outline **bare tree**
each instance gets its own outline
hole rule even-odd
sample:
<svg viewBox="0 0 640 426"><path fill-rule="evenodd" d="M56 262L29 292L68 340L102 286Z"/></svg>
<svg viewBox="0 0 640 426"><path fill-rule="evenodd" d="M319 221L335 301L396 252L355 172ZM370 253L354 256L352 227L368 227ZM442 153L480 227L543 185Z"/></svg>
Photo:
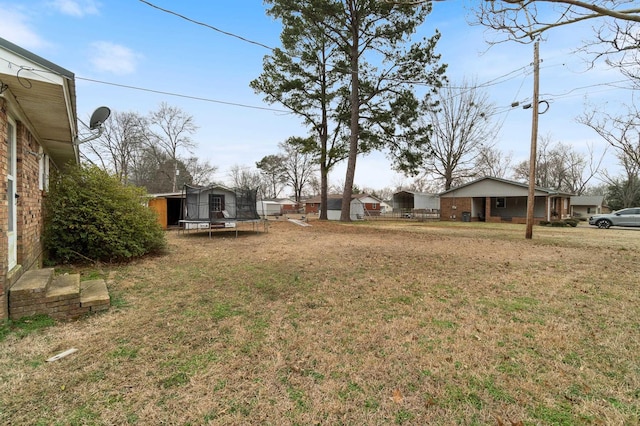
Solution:
<svg viewBox="0 0 640 426"><path fill-rule="evenodd" d="M534 40L550 29L580 22L610 19L620 22L640 23L640 11L635 0L598 0L594 1L566 0L495 0L478 2L475 12L477 23L499 31L508 39L528 43Z"/></svg>
<svg viewBox="0 0 640 426"><path fill-rule="evenodd" d="M438 106L428 110L425 120L432 128L431 144L430 149L432 154L426 161L425 172L443 181L444 190L450 189L454 183L459 183L477 174L474 164L479 151L493 145L493 139L498 131L498 125L490 120L496 108L488 101L488 95L473 84L463 82L461 86L447 86L438 91Z"/></svg>
<svg viewBox="0 0 640 426"><path fill-rule="evenodd" d="M610 176L604 172L604 179L607 184L607 192L606 196L608 205L615 210L627 207L637 206L640 202L640 169L636 163L629 161L628 157L623 156L618 153L618 157L624 170L624 175L617 177Z"/></svg>
<svg viewBox="0 0 640 426"><path fill-rule="evenodd" d="M489 146L483 146L477 151L474 166L477 175L478 177L487 176L499 178L506 178L512 167L513 154L511 152L505 153L495 147Z"/></svg>
<svg viewBox="0 0 640 426"><path fill-rule="evenodd" d="M187 171L190 175L192 179L191 184L201 186L205 186L210 185L214 182L213 178L219 167L213 165L207 160L202 160L197 157L192 156L183 161Z"/></svg>
<svg viewBox="0 0 640 426"><path fill-rule="evenodd" d="M265 191L265 184L259 172L248 167L237 165L230 167L229 176L233 187L238 188L258 189L259 193L264 197Z"/></svg>
<svg viewBox="0 0 640 426"><path fill-rule="evenodd" d="M599 172L604 155L596 157L592 148L589 148L589 156L579 152L569 145L558 142L554 144L551 136L548 135L539 139L536 163L537 163L535 183L538 186L581 195L585 191L589 182ZM529 161L523 161L514 167L514 178L527 183L529 179Z"/></svg>
<svg viewBox="0 0 640 426"><path fill-rule="evenodd" d="M309 178L308 182L307 189L310 192L303 192L303 195L309 195L307 196L317 195L321 193L322 189L321 181L318 176L317 174L312 174Z"/></svg>
<svg viewBox="0 0 640 426"><path fill-rule="evenodd" d="M263 195L267 198L277 198L284 188L286 182L284 160L285 160L284 156L271 154L263 157L260 161L256 162L256 166L262 176L265 191Z"/></svg>
<svg viewBox="0 0 640 426"><path fill-rule="evenodd" d="M403 189L405 190L424 193L436 194L442 192L443 188L442 181L439 182L431 177L427 175L423 175L413 179L409 184L404 186Z"/></svg>
<svg viewBox="0 0 640 426"><path fill-rule="evenodd" d="M619 115L615 115L596 111L595 109L584 113L577 121L590 127L610 145L611 147L617 151L617 155L621 160L622 164L629 164L640 169L640 111L635 105L632 107L626 107L626 113Z"/></svg>
<svg viewBox="0 0 640 426"><path fill-rule="evenodd" d="M109 119L103 125L103 133L99 138L87 143L86 147L88 152L84 155L93 163L97 163L103 169L115 173L122 183L128 183L133 165L138 154L144 147L146 124L145 119L136 112L120 112L114 111Z"/></svg>
<svg viewBox="0 0 640 426"><path fill-rule="evenodd" d="M282 151L285 181L293 188L295 196L295 201L299 204L303 192L306 186L309 185L317 170L316 165L317 163L314 159L314 155L303 147L312 145L313 142L305 142L302 138L292 137L278 145Z"/></svg>
<svg viewBox="0 0 640 426"><path fill-rule="evenodd" d="M395 191L391 188L389 187L385 187L381 189L375 189L367 187L363 187L363 193L369 194L383 201L392 199L393 195Z"/></svg>
<svg viewBox="0 0 640 426"><path fill-rule="evenodd" d="M173 191L176 191L179 154L180 150L190 151L195 145L191 138L198 128L195 124L192 116L186 113L177 107L171 106L164 102L162 102L157 110L150 113L148 118L149 126L149 143L160 151L164 153L172 160L174 165L173 182Z"/></svg>

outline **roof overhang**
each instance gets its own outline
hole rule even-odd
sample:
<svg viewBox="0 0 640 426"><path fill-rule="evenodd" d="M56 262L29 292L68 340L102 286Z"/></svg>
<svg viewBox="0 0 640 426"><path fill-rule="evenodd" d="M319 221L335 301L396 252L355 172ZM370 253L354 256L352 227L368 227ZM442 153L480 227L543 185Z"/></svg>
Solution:
<svg viewBox="0 0 640 426"><path fill-rule="evenodd" d="M14 111L34 135L52 161L60 168L70 162L77 163L79 159L78 149L74 144L77 134L77 124L75 78L73 73L52 63L5 40L0 37L0 78L7 88L1 96L6 98Z"/></svg>

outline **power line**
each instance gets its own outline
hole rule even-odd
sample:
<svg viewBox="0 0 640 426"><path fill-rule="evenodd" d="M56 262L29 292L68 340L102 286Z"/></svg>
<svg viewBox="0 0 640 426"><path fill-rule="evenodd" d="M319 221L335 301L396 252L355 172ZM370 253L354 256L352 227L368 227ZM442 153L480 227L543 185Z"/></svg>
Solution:
<svg viewBox="0 0 640 426"><path fill-rule="evenodd" d="M113 86L123 88L171 96L207 102L227 105L239 107L283 113L290 114L290 111L276 109L264 107L255 106L244 104L224 101L182 94L177 93L145 88L109 82L75 76L76 79L95 83Z"/></svg>
<svg viewBox="0 0 640 426"><path fill-rule="evenodd" d="M272 51L276 49L260 42L254 41L230 32L225 31L208 24L198 21L178 13L158 6L148 1L144 0L138 0L141 2L151 7L161 11L178 17L192 23L211 29L225 35L236 38L245 42L259 46L268 49Z"/></svg>
<svg viewBox="0 0 640 426"><path fill-rule="evenodd" d="M585 86L577 87L566 91L560 94L544 94L540 96L555 98L560 98L572 96L571 93L580 90L603 86L607 86L610 88L604 90L609 90L630 89L627 87L614 86L617 84L624 83L628 83L629 80L619 80L610 82L602 83L597 83Z"/></svg>

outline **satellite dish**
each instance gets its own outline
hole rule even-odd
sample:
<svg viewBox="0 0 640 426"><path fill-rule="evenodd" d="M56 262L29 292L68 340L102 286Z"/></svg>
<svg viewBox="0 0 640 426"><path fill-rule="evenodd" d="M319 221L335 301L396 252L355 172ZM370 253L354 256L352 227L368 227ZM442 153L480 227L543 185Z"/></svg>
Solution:
<svg viewBox="0 0 640 426"><path fill-rule="evenodd" d="M102 125L109 117L111 113L110 108L102 106L95 110L91 116L89 126L91 130L99 129Z"/></svg>

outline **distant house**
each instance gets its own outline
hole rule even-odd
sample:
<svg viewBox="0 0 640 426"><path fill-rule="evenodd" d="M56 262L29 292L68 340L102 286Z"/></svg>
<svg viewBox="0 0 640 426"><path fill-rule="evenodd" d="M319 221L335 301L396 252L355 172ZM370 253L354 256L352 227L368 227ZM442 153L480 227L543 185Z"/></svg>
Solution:
<svg viewBox="0 0 640 426"><path fill-rule="evenodd" d="M305 202L304 208L305 214L310 215L315 214L319 214L321 209L321 197L319 196L308 198ZM327 199L342 199L342 194L327 194Z"/></svg>
<svg viewBox="0 0 640 426"><path fill-rule="evenodd" d="M358 199L363 205L365 215L370 216L378 216L381 214L382 204L381 200L369 194L364 193L362 194L354 194L353 197Z"/></svg>
<svg viewBox="0 0 640 426"><path fill-rule="evenodd" d="M80 161L76 142L78 133L77 122L75 77L73 73L34 54L0 37L0 122L0 180L3 191L0 204L0 320L9 317L9 290L24 274L40 268L42 259L43 200L47 190L50 171L56 170L63 171L68 164L75 164ZM11 317L21 316L17 308Z"/></svg>
<svg viewBox="0 0 640 426"><path fill-rule="evenodd" d="M573 196L571 199L571 217L587 217L594 214L608 213L610 211L609 207L604 204L604 196Z"/></svg>
<svg viewBox="0 0 640 426"><path fill-rule="evenodd" d="M393 195L392 202L394 211L404 213L409 213L417 211L436 211L440 209L440 200L437 194L409 191L399 191Z"/></svg>
<svg viewBox="0 0 640 426"><path fill-rule="evenodd" d="M444 192L440 194L441 220L456 221L476 221L526 223L528 191L528 184L521 183L493 177L484 177ZM543 188L535 188L534 221L561 219L570 217L571 194Z"/></svg>

